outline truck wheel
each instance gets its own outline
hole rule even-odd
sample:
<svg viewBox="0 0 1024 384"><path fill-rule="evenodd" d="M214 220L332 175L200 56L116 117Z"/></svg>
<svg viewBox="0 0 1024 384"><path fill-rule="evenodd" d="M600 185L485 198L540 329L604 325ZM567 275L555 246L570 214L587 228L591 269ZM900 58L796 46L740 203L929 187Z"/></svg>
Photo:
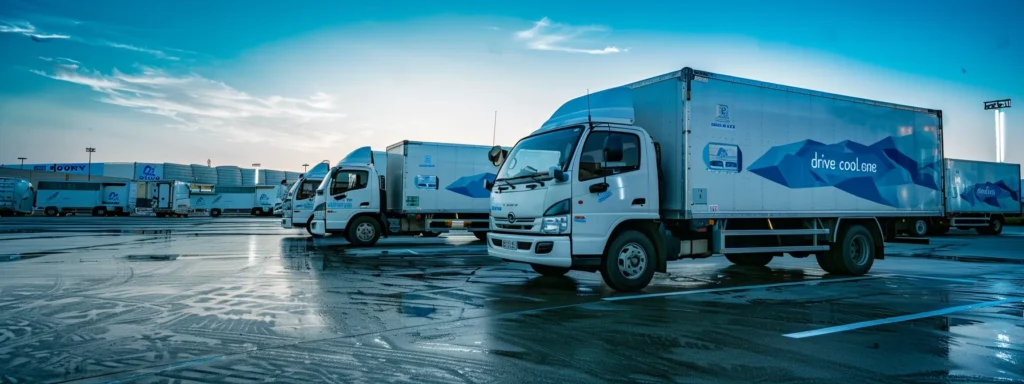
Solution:
<svg viewBox="0 0 1024 384"><path fill-rule="evenodd" d="M819 264L826 272L859 276L868 272L873 264L875 256L875 249L873 236L863 225L855 224L841 229L839 237L840 241L832 246L823 256L826 260L819 259Z"/></svg>
<svg viewBox="0 0 1024 384"><path fill-rule="evenodd" d="M928 235L929 231L929 224L927 220L923 219L915 219L909 229L909 234L914 237L924 237Z"/></svg>
<svg viewBox="0 0 1024 384"><path fill-rule="evenodd" d="M380 233L379 224L374 220L366 216L355 218L348 226L347 231L347 237L353 245L360 246L372 246L380 239Z"/></svg>
<svg viewBox="0 0 1024 384"><path fill-rule="evenodd" d="M261 210L257 208L253 208L250 213L253 216L257 216L261 215Z"/></svg>
<svg viewBox="0 0 1024 384"><path fill-rule="evenodd" d="M632 230L627 230L615 238L606 250L601 267L601 274L606 284L617 291L628 292L638 291L646 287L653 278L656 253L652 242L642 233Z"/></svg>
<svg viewBox="0 0 1024 384"><path fill-rule="evenodd" d="M487 239L487 232L482 231L478 232L473 232L474 235L478 240L487 242L486 241Z"/></svg>
<svg viewBox="0 0 1024 384"><path fill-rule="evenodd" d="M107 212L105 208L106 207L95 207L92 213L92 216L106 216Z"/></svg>
<svg viewBox="0 0 1024 384"><path fill-rule="evenodd" d="M1001 219L997 218L992 218L989 223L988 227L977 227L976 229L977 233L984 235L998 235L1002 233L1003 227L1003 223Z"/></svg>
<svg viewBox="0 0 1024 384"><path fill-rule="evenodd" d="M214 209L210 211L210 216L213 217L218 217L221 215L221 211L218 209Z"/></svg>
<svg viewBox="0 0 1024 384"><path fill-rule="evenodd" d="M740 254L736 255L724 255L733 264L741 266L748 266L763 267L770 263L773 259L775 255L767 254Z"/></svg>
<svg viewBox="0 0 1024 384"><path fill-rule="evenodd" d="M44 215L52 217L57 216L59 212L58 211L56 207L46 207L44 211Z"/></svg>
<svg viewBox="0 0 1024 384"><path fill-rule="evenodd" d="M568 268L558 267L536 264L530 264L533 270L539 274L543 276L552 277L559 277L563 276L571 270Z"/></svg>
<svg viewBox="0 0 1024 384"><path fill-rule="evenodd" d="M312 231L312 226L313 216L310 216L307 220L305 227L306 230L309 235L316 237L318 235L315 235Z"/></svg>

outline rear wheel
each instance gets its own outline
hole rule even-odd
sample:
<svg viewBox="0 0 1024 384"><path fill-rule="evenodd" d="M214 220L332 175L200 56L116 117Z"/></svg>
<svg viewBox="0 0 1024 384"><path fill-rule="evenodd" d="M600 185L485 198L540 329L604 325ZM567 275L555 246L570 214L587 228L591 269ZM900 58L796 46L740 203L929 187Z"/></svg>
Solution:
<svg viewBox="0 0 1024 384"><path fill-rule="evenodd" d="M563 276L571 270L569 268L549 266L545 265L535 264L530 264L533 270L539 274L544 276L551 277L559 277Z"/></svg>
<svg viewBox="0 0 1024 384"><path fill-rule="evenodd" d="M602 260L601 273L606 284L617 291L630 292L641 290L647 286L653 278L656 253L652 242L642 233L632 230L627 230L615 238L608 247Z"/></svg>
<svg viewBox="0 0 1024 384"><path fill-rule="evenodd" d="M52 217L57 216L59 212L56 207L46 207L44 211L44 215Z"/></svg>
<svg viewBox="0 0 1024 384"><path fill-rule="evenodd" d="M214 209L210 211L210 216L213 217L217 217L221 216L221 210L217 209Z"/></svg>
<svg viewBox="0 0 1024 384"><path fill-rule="evenodd" d="M925 237L929 232L930 226L927 220L923 219L915 219L909 229L909 234L914 237Z"/></svg>
<svg viewBox="0 0 1024 384"><path fill-rule="evenodd" d="M767 254L740 254L736 255L724 255L732 264L743 266L750 266L763 267L770 263L773 259L775 255Z"/></svg>
<svg viewBox="0 0 1024 384"><path fill-rule="evenodd" d="M1002 233L1003 227L1003 223L1002 219L998 218L992 218L989 223L988 227L977 227L976 229L977 233L985 235L998 235Z"/></svg>
<svg viewBox="0 0 1024 384"><path fill-rule="evenodd" d="M854 224L842 229L839 234L839 241L822 255L818 257L819 264L825 272L860 276L868 272L872 266L876 253L873 236L869 230L860 224Z"/></svg>
<svg viewBox="0 0 1024 384"><path fill-rule="evenodd" d="M479 231L481 232L473 232L474 236L479 240L482 241L486 241L487 239L487 232Z"/></svg>
<svg viewBox="0 0 1024 384"><path fill-rule="evenodd" d="M347 233L347 237L354 246L372 246L380 239L380 230L377 221L365 216L361 216L352 221L348 226Z"/></svg>
<svg viewBox="0 0 1024 384"><path fill-rule="evenodd" d="M92 213L92 216L105 216L107 215L107 211L105 207L95 207Z"/></svg>

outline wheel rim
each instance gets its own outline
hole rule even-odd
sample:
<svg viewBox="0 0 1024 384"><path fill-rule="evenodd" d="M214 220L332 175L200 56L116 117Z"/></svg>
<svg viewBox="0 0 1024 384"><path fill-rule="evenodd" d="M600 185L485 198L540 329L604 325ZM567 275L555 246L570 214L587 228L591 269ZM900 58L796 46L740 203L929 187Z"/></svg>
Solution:
<svg viewBox="0 0 1024 384"><path fill-rule="evenodd" d="M995 220L992 226L993 230L997 231L1001 230L1002 223L998 220Z"/></svg>
<svg viewBox="0 0 1024 384"><path fill-rule="evenodd" d="M372 225L369 223L360 223L356 228L356 235L357 239L364 242L372 240L374 236L375 232Z"/></svg>
<svg viewBox="0 0 1024 384"><path fill-rule="evenodd" d="M646 269L647 263L647 253L638 243L632 242L623 246L618 253L617 261L620 273L627 279L637 279L643 274Z"/></svg>
<svg viewBox="0 0 1024 384"><path fill-rule="evenodd" d="M918 220L915 224L915 229L917 234L924 234L927 230L927 224L922 220Z"/></svg>
<svg viewBox="0 0 1024 384"><path fill-rule="evenodd" d="M857 265L864 265L870 256L870 244L865 236L861 235L856 235L852 240L849 248L851 260Z"/></svg>

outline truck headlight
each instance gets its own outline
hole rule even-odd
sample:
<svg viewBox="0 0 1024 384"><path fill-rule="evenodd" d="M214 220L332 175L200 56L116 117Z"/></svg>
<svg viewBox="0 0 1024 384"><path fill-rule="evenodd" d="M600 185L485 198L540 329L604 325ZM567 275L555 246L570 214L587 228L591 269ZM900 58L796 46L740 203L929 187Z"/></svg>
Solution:
<svg viewBox="0 0 1024 384"><path fill-rule="evenodd" d="M560 215L562 216L544 217L543 220L541 230L542 233L551 234L560 234L566 232L568 229L568 215Z"/></svg>

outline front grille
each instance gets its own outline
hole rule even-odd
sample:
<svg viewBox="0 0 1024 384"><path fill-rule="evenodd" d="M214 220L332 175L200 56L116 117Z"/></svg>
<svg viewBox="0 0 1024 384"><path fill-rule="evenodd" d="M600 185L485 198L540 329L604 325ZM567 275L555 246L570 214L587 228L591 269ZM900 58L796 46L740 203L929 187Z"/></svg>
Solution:
<svg viewBox="0 0 1024 384"><path fill-rule="evenodd" d="M502 224L496 223L495 226L501 229L516 230L523 230L528 231L534 229L534 223L524 224Z"/></svg>

